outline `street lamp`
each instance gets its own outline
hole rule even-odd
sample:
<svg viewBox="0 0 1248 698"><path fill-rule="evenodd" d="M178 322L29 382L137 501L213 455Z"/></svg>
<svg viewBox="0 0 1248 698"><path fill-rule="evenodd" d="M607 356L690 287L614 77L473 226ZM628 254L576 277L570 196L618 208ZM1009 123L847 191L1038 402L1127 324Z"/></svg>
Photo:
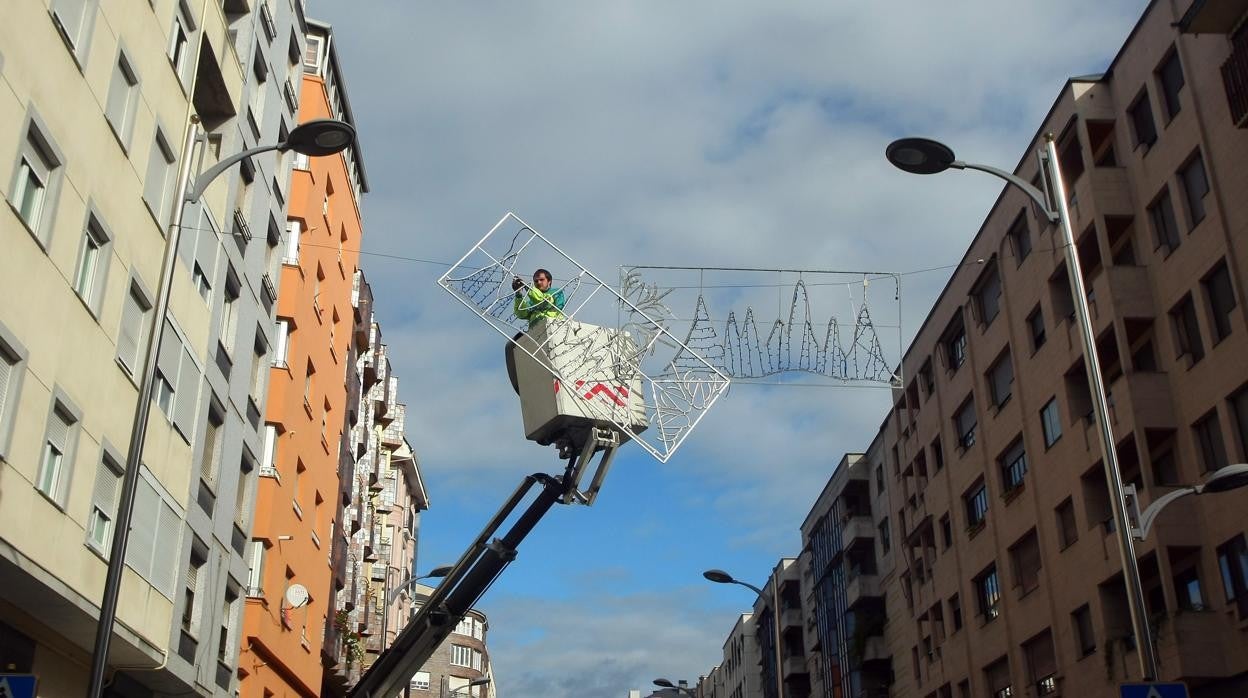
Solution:
<svg viewBox="0 0 1248 698"><path fill-rule="evenodd" d="M1135 523L1131 528L1131 534L1137 540L1142 541L1146 539L1151 527L1163 509L1171 503L1188 495L1195 495L1224 492L1248 486L1248 465L1243 463L1226 466L1214 472L1203 484L1184 486L1153 501L1143 512L1139 511L1137 493L1134 485L1125 485L1124 490L1128 500L1128 508Z"/></svg>
<svg viewBox="0 0 1248 698"><path fill-rule="evenodd" d="M133 419L120 500L113 527L113 538L92 659L87 698L99 698L103 692L105 672L125 563L125 557L151 402L154 398L156 368L171 289L185 204L197 202L208 185L228 168L255 155L274 150L285 152L292 150L310 156L324 156L342 151L354 142L355 130L349 123L330 119L313 120L297 126L282 143L254 147L222 160L191 182L193 158L192 151L199 134L199 119L192 115L183 150L183 160L176 189L172 217L165 243L160 282L147 343L146 355Z"/></svg>
<svg viewBox="0 0 1248 698"><path fill-rule="evenodd" d="M772 590L773 640L775 659L775 681L777 693L777 698L783 698L784 694L781 662L782 662L780 645L781 639L780 613L777 580L773 579ZM703 572L704 578L715 583L740 585L753 590L766 605L767 600L763 590L749 583L735 579L732 575L722 570L716 569L711 569Z"/></svg>
<svg viewBox="0 0 1248 698"><path fill-rule="evenodd" d="M678 694L683 693L690 696L696 696L696 693L685 685L678 685L665 678L658 678L653 681L654 685L664 688L675 690Z"/></svg>
<svg viewBox="0 0 1248 698"><path fill-rule="evenodd" d="M411 578L392 591L389 587L391 569L387 564L384 595L382 635L381 640L381 650L384 651L388 645L388 621L389 609L399 593L421 580L435 577L439 578L447 576L452 571L452 566L440 566L433 569L427 574Z"/></svg>
<svg viewBox="0 0 1248 698"><path fill-rule="evenodd" d="M1041 209L1051 223L1058 223L1063 235L1063 248L1077 319L1082 335L1083 353L1101 446L1104 471L1110 493L1133 631L1138 649L1142 677L1146 680L1156 680L1158 664L1147 615L1140 573L1127 514L1124 487L1109 419L1104 380L1097 351L1080 261L1077 254L1065 189L1057 154L1054 135L1045 134L1045 147L1038 157L1045 166L1054 201L1052 205L1038 189L1012 173L992 167L958 161L948 146L933 140L922 138L906 138L895 141L886 147L886 157L895 167L914 174L935 174L951 168L980 170L1004 179L1024 191Z"/></svg>

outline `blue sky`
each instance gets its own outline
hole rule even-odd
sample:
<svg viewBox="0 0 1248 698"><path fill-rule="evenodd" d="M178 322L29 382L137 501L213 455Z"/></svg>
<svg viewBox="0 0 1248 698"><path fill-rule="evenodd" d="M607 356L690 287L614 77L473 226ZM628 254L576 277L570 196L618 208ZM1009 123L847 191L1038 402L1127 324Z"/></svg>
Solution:
<svg viewBox="0 0 1248 698"><path fill-rule="evenodd" d="M379 255L454 262L507 211L514 211L599 275L611 279L619 263L911 271L957 264L1001 186L974 173L920 179L891 169L882 156L887 142L905 135L927 135L949 142L964 159L1011 168L1068 76L1104 71L1146 4L1143 0L930 3L730 2L649 0L588 2L351 2L321 0L308 3L308 16L333 24L372 191L365 198L364 269L376 292L376 309L409 412L408 436L420 458L433 505L422 520L420 568L452 562L526 473L559 469L554 452L523 441L518 404L506 383L499 337L434 284L447 267ZM778 558L800 552L799 525L842 454L867 447L887 409L886 390L734 386L669 464L659 464L635 446L621 452L594 507L556 507L522 546L519 557L483 599L499 694L505 698L615 698L660 676L693 680L719 661L724 636L753 600L746 589L708 584L699 572L714 566L759 584ZM901 310L906 338L917 328L948 277L946 270L905 275Z"/></svg>

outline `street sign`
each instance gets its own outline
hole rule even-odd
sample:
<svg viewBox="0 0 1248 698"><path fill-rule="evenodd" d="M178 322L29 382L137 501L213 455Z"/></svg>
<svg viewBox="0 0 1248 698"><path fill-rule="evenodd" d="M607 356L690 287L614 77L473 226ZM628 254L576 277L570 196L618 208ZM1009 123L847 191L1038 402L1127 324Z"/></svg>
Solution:
<svg viewBox="0 0 1248 698"><path fill-rule="evenodd" d="M37 676L28 674L0 674L0 698L35 698L36 694Z"/></svg>
<svg viewBox="0 0 1248 698"><path fill-rule="evenodd" d="M1120 685L1120 698L1189 698L1189 694L1185 683L1170 682L1172 683L1133 683Z"/></svg>

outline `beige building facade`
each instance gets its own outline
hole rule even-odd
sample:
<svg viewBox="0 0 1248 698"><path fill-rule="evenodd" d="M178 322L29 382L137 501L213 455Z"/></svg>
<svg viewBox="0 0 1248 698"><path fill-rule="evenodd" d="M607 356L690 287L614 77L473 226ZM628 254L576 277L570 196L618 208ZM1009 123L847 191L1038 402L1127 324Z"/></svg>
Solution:
<svg viewBox="0 0 1248 698"><path fill-rule="evenodd" d="M1141 679L1099 445L1059 232L1012 186L1002 193L903 359L905 381L882 432L898 566L887 607L895 696L1117 696L1119 683ZM1143 507L1182 484L1199 483L1218 467L1248 460L1248 337L1243 290L1248 255L1247 142L1241 90L1248 58L1242 3L1152 2L1105 73L1067 82L1014 172L1027 181L1041 182L1033 153L1044 133L1055 133L1110 404L1110 420L1125 480L1139 488ZM1186 498L1168 507L1137 552L1163 680L1185 680L1195 696L1236 696L1248 693L1248 521L1240 493Z"/></svg>

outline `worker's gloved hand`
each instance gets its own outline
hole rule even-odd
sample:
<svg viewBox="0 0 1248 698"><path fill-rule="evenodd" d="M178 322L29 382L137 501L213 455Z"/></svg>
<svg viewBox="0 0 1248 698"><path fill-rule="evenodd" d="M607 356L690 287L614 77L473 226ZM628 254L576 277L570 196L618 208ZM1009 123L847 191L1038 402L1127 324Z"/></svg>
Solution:
<svg viewBox="0 0 1248 698"><path fill-rule="evenodd" d="M511 285L512 291L519 291L524 285L522 280L518 277L514 277Z"/></svg>

